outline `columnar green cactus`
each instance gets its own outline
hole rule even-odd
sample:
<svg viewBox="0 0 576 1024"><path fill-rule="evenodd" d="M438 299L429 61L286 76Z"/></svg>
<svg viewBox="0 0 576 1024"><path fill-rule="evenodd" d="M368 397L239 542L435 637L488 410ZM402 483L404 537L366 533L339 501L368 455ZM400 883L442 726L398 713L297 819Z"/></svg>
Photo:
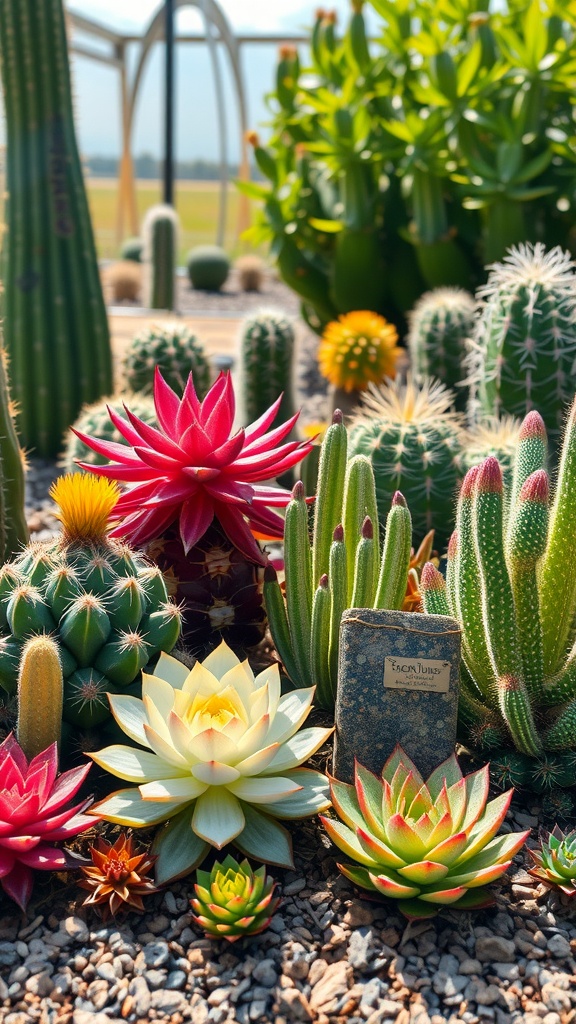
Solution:
<svg viewBox="0 0 576 1024"><path fill-rule="evenodd" d="M63 677L58 645L54 639L46 635L32 636L23 646L18 679L18 704L17 739L28 759L32 759L55 742L59 743L61 732L63 700Z"/></svg>
<svg viewBox="0 0 576 1024"><path fill-rule="evenodd" d="M81 434L95 437L100 440L126 444L126 440L120 433L109 415L109 408L118 415L125 415L124 402L128 404L131 411L145 422L153 426L157 424L155 406L152 398L139 395L126 394L121 398L116 395L83 407L79 416L65 435L63 443L63 451L60 464L66 473L77 473L79 461L92 465L105 465L108 459L87 446L78 435Z"/></svg>
<svg viewBox="0 0 576 1024"><path fill-rule="evenodd" d="M460 288L439 288L423 294L409 315L409 331L407 340L414 374L419 378L434 377L440 380L449 388L454 388L463 381L465 374L463 366L466 354L466 340L473 334L475 314L475 303L471 294ZM462 389L455 389L456 408L464 409L466 402L466 392Z"/></svg>
<svg viewBox="0 0 576 1024"><path fill-rule="evenodd" d="M144 303L148 308L155 309L174 310L176 301L176 265L178 246L178 217L174 208L166 204L158 204L147 211L142 226L143 247L142 260L144 267Z"/></svg>
<svg viewBox="0 0 576 1024"><path fill-rule="evenodd" d="M126 388L137 395L153 395L154 375L156 365L160 369L166 382L181 395L189 375L193 373L195 387L198 397L203 400L210 386L210 368L203 346L194 333L183 324L171 323L154 325L139 333L133 338L124 355L122 369Z"/></svg>
<svg viewBox="0 0 576 1024"><path fill-rule="evenodd" d="M141 669L161 651L171 651L180 633L180 612L169 600L161 571L127 546L107 537L108 517L120 491L115 485L96 477L78 474L61 478L51 492L59 504L63 533L56 541L31 543L18 557L0 569L0 684L9 694L16 690L20 657L28 639L39 634L50 633L58 643L64 683L63 719L72 726L86 728L98 726L110 718L107 693L125 691L138 677Z"/></svg>
<svg viewBox="0 0 576 1024"><path fill-rule="evenodd" d="M343 611L349 607L401 609L406 590L411 548L411 517L402 494L395 493L387 519L383 549L380 548L374 479L369 460L360 454L347 462L347 433L338 409L322 443L317 496L314 512L313 540L310 544L308 514L302 482L295 484L286 513L285 546L285 600L272 565L265 570L264 597L272 637L287 674L298 687L316 684L316 699L323 708L333 708L336 696L340 622Z"/></svg>
<svg viewBox="0 0 576 1024"><path fill-rule="evenodd" d="M83 402L92 401L112 390L112 366L108 328L88 207L75 135L63 5L61 0L40 0L32 5L18 0L7 0L0 5L0 59L7 128L6 162L8 198L3 251L3 283L2 314L6 347L9 355L12 392L18 411L18 425L24 443L41 456L56 456L64 429L73 421Z"/></svg>
<svg viewBox="0 0 576 1024"><path fill-rule="evenodd" d="M461 415L451 410L453 399L451 393L438 382L425 382L419 389L410 378L406 384L396 380L381 387L370 386L350 427L349 446L351 454L365 454L370 460L373 467L380 520L385 516L395 491L400 490L405 497L411 512L415 536L421 539L431 528L435 528L437 542L443 543L448 539L451 529L455 493L461 477L459 461L463 439L463 423Z"/></svg>
<svg viewBox="0 0 576 1024"><path fill-rule="evenodd" d="M25 463L24 456L19 444L14 422L12 404L10 400L6 369L6 356L0 340L0 562L7 560L17 553L28 540L28 531L25 515L25 495L24 486Z"/></svg>
<svg viewBox="0 0 576 1024"><path fill-rule="evenodd" d="M545 423L535 410L528 414L520 428L511 482L505 490L499 463L492 455L468 472L462 484L457 510L457 529L450 547L446 586L430 563L422 574L421 587L427 612L453 614L463 625L462 705L460 718L463 741L484 750L494 750L495 777L505 784L512 780L541 792L554 787L576 784L576 580L573 570L576 554L573 524L576 513L576 399L566 425L555 493L549 509L549 478L546 470L547 448Z"/></svg>
<svg viewBox="0 0 576 1024"><path fill-rule="evenodd" d="M568 254L557 247L547 253L543 244L527 244L510 249L503 262L493 266L487 284L478 293L484 304L479 316L468 359L474 403L483 414L509 413L521 417L534 408L541 411L551 440L555 442L559 437L565 406L572 396L573 368L576 355L576 282L575 265Z"/></svg>
<svg viewBox="0 0 576 1024"><path fill-rule="evenodd" d="M258 419L279 395L283 395L279 415L284 421L294 414L293 387L293 368L295 341L294 328L290 319L280 311L263 310L244 321L240 333L242 405L243 419L246 424Z"/></svg>

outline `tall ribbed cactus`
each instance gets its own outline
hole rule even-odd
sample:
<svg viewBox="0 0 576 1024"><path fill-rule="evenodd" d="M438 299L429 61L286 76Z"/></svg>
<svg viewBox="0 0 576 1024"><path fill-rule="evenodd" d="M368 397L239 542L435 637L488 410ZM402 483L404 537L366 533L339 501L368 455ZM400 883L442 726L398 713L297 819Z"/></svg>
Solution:
<svg viewBox="0 0 576 1024"><path fill-rule="evenodd" d="M365 454L371 461L374 473L379 514L382 521L386 514L395 491L400 490L405 497L411 512L415 536L421 540L430 529L435 528L437 542L444 543L448 538L452 527L455 492L461 477L459 461L463 442L461 415L451 411L453 395L438 382L424 381L420 388L409 378L407 383L397 380L380 387L371 384L350 427L349 444L351 454Z"/></svg>
<svg viewBox="0 0 576 1024"><path fill-rule="evenodd" d="M428 563L420 581L427 611L454 615L463 625L462 703L460 710L463 741L482 750L493 750L492 761L501 782L528 785L537 790L576 784L576 578L573 571L576 560L576 399L567 422L554 497L550 508L546 432L542 418L534 410L525 419L520 430L510 487L504 489L499 462L491 456L468 472L461 488L457 516L457 528L450 545L446 580Z"/></svg>
<svg viewBox="0 0 576 1024"><path fill-rule="evenodd" d="M112 367L107 323L86 196L75 136L64 16L62 0L4 0L0 5L0 58L7 130L6 166L8 199L3 250L3 315L6 346L9 355L12 391L18 410L19 429L24 442L40 455L53 456L58 452L63 431L73 421L83 402L93 401L112 390Z"/></svg>
<svg viewBox="0 0 576 1024"><path fill-rule="evenodd" d="M576 267L569 254L557 247L547 253L543 244L527 244L510 249L503 262L493 266L486 286L477 295L484 302L468 358L473 406L483 414L496 415L507 413L522 417L532 409L540 410L553 443L559 439L565 406L572 396L576 350Z"/></svg>
<svg viewBox="0 0 576 1024"><path fill-rule="evenodd" d="M336 695L341 612L350 607L401 609L406 590L411 548L411 517L402 494L395 494L387 517L384 543L381 551L374 479L369 459L359 455L347 462L347 433L338 409L322 443L312 543L309 537L307 509L302 482L295 484L292 500L287 508L284 543L286 595L284 600L273 566L265 569L264 598L270 627L277 651L289 676L298 687L316 685L316 699L323 708L333 708Z"/></svg>
<svg viewBox="0 0 576 1024"><path fill-rule="evenodd" d="M25 493L24 484L25 462L15 429L6 370L6 356L0 340L0 563L15 555L28 540L28 530L24 510Z"/></svg>
<svg viewBox="0 0 576 1024"><path fill-rule="evenodd" d="M63 675L58 646L55 640L46 635L32 636L24 645L19 669L17 739L29 761L52 744L60 741L62 721L63 695Z"/></svg>
<svg viewBox="0 0 576 1024"><path fill-rule="evenodd" d="M166 204L158 204L148 210L142 225L144 277L144 303L148 308L155 309L174 310L176 301L176 267L178 244L178 217L174 208Z"/></svg>
<svg viewBox="0 0 576 1024"><path fill-rule="evenodd" d="M240 333L242 405L243 419L246 425L259 418L279 395L283 394L279 415L283 420L291 417L294 412L293 389L293 366L295 341L294 328L290 319L280 311L264 310L244 320Z"/></svg>

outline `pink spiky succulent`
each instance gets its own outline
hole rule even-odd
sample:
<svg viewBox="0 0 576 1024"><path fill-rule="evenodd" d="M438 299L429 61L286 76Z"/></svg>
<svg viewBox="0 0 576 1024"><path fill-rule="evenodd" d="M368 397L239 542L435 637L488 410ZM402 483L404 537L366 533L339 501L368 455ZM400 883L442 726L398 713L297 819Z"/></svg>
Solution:
<svg viewBox="0 0 576 1024"><path fill-rule="evenodd" d="M52 844L69 839L94 826L95 818L82 813L91 802L90 798L70 807L65 807L79 790L91 766L87 764L58 776L58 757L56 742L28 762L24 753L11 733L0 746L0 883L6 894L25 910L33 888L33 869L48 870L61 870L78 865L72 855Z"/></svg>
<svg viewBox="0 0 576 1024"><path fill-rule="evenodd" d="M287 471L301 461L313 447L310 441L291 441L281 444L294 428L298 414L273 430L268 430L278 413L281 397L253 424L232 434L235 411L235 398L230 374L221 373L203 401L198 400L190 374L182 399L178 397L155 369L154 397L159 429L146 424L126 408L126 419L109 408L110 418L129 445L92 438L77 432L77 436L94 451L114 461L102 467L79 462L81 468L131 485L118 501L112 516L122 520L111 535L126 538L135 546L140 546L160 535L178 518L182 542L187 553L200 539L216 518L230 540L249 560L265 565L265 558L250 529L270 537L282 538L284 520L268 506L285 507L292 497L287 490L261 484Z"/></svg>

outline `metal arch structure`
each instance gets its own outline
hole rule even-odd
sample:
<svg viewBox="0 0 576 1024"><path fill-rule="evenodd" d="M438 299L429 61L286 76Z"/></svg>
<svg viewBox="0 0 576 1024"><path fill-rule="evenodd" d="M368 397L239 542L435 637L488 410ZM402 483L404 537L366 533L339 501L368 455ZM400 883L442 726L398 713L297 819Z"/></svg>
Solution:
<svg viewBox="0 0 576 1024"><path fill-rule="evenodd" d="M189 6L198 9L203 17L205 25L205 37L210 51L215 85L219 131L220 163L221 169L220 212L218 230L218 242L222 245L224 232L228 178L226 146L226 118L221 76L215 47L216 41L212 33L216 29L219 39L224 45L229 61L235 87L241 136L241 166L247 166L247 151L245 137L248 125L246 101L239 46L228 20L216 0L174 0L175 11ZM126 115L123 119L123 148L122 163L131 164L131 141L136 108L144 73L153 45L162 39L164 32L164 5L163 3L151 20L142 38L141 50L128 94ZM131 208L135 202L126 196ZM133 173L131 179L133 188Z"/></svg>
<svg viewBox="0 0 576 1024"><path fill-rule="evenodd" d="M73 30L95 39L108 49L93 49L73 38L70 49L79 56L102 63L117 70L119 75L122 140L122 153L119 169L119 188L117 222L117 240L123 239L126 220L131 234L138 234L139 228L131 146L133 126L138 97L143 75L152 46L163 38L164 26L164 2L152 18L143 36L137 36L120 33L92 19L69 10L68 17ZM228 55L237 98L241 137L241 178L249 178L249 168L245 134L247 126L247 107L241 61L241 49L244 44L308 44L307 36L300 34L283 34L235 35L217 0L174 0L177 8L189 6L197 8L204 17L205 34L180 35L175 38L175 44L208 44L216 84L221 159L219 233L225 220L228 173L225 142L226 130L224 103L217 97L222 91L217 51L219 44L223 44ZM135 71L129 79L127 63L127 50L130 45L141 46ZM248 200L241 195L239 227L247 225L248 211Z"/></svg>

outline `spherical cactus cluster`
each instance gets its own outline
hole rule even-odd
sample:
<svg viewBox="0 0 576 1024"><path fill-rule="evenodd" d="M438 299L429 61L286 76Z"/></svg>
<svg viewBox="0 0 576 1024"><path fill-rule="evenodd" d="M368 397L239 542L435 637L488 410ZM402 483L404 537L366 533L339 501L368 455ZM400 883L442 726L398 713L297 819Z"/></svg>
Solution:
<svg viewBox="0 0 576 1024"><path fill-rule="evenodd" d="M155 369L159 367L166 382L181 395L189 375L193 372L194 384L199 398L203 399L210 385L210 368L203 346L196 336L184 325L174 324L159 324L142 331L134 337L125 354L123 362L123 373L126 389L140 395L152 395Z"/></svg>
<svg viewBox="0 0 576 1024"><path fill-rule="evenodd" d="M230 269L230 261L224 250L217 246L198 246L190 251L187 258L187 267L191 286L196 289L210 291L219 291L227 279Z"/></svg>
<svg viewBox="0 0 576 1024"><path fill-rule="evenodd" d="M574 383L573 367L576 355L576 267L569 254L558 247L546 253L543 243L527 244L511 249L503 262L493 265L487 284L477 293L483 302L468 360L470 381L473 387L473 403L481 414L496 415L506 413L521 417L533 409L539 410L544 419L552 443L558 440L566 405L573 397Z"/></svg>
<svg viewBox="0 0 576 1024"><path fill-rule="evenodd" d="M463 364L466 353L465 341L473 334L475 314L475 302L473 297L463 289L446 287L435 289L423 295L409 315L408 345L414 374L418 377L436 377L448 387L455 388L464 378ZM467 396L465 390L459 389L455 393L457 408L464 408Z"/></svg>
<svg viewBox="0 0 576 1024"><path fill-rule="evenodd" d="M246 425L259 418L282 393L283 397L278 419L286 420L294 414L293 389L293 364L295 344L295 334L292 320L280 311L263 310L255 315L248 317L242 325L240 339L242 372L241 376L243 421Z"/></svg>
<svg viewBox="0 0 576 1024"><path fill-rule="evenodd" d="M436 531L436 541L441 545L446 542L452 528L455 495L461 475L460 460L463 438L462 417L451 410L452 394L438 382L426 383L420 389L410 377L406 384L394 382L379 388L372 386L362 400L359 412L352 421L349 434L350 454L363 454L369 457L373 466L380 521L384 521L396 491L402 491L411 513L415 539L421 539L433 527Z"/></svg>
<svg viewBox="0 0 576 1024"><path fill-rule="evenodd" d="M10 694L16 690L21 649L32 635L49 633L58 643L64 681L63 720L74 726L88 729L109 720L108 692L124 692L137 678L146 664L162 651L170 651L180 635L180 611L169 599L161 571L142 555L106 536L109 515L120 490L108 481L82 474L63 477L54 485L52 494L59 504L63 533L56 541L29 544L18 557L0 569L0 685Z"/></svg>
<svg viewBox="0 0 576 1024"><path fill-rule="evenodd" d="M324 330L318 352L318 359L321 372L333 385L348 392L365 390L371 382L378 383L385 378L395 378L397 361L401 351L397 345L398 335L395 327L378 314L360 310L341 315L338 320L328 323Z"/></svg>
<svg viewBox="0 0 576 1024"><path fill-rule="evenodd" d="M101 465L106 463L107 459L89 448L77 435L74 431L103 440L126 444L124 439L110 418L108 408L112 409L114 413L124 414L124 400L136 415L152 426L156 425L156 415L153 399L140 395L128 395L121 397L115 396L84 406L78 418L67 432L64 439L64 448L60 464L67 473L77 472L77 462L81 461L91 465Z"/></svg>

